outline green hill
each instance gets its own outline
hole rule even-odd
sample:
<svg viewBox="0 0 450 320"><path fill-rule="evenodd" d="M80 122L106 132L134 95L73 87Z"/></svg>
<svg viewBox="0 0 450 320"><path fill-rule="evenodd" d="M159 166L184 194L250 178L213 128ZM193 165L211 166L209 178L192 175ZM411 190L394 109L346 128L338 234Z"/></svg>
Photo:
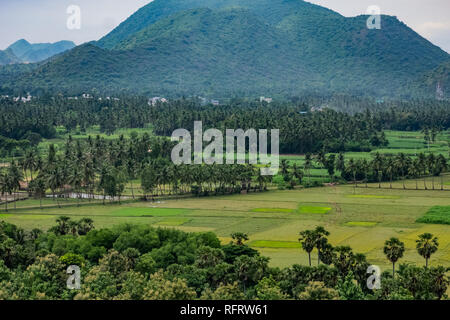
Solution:
<svg viewBox="0 0 450 320"><path fill-rule="evenodd" d="M253 96L262 95L285 96L307 93L329 93L336 92L362 95L410 97L420 95L434 95L434 90L412 90L411 83L420 82L424 75L449 60L449 55L423 38L393 16L382 16L382 30L368 30L366 24L367 16L347 18L325 8L298 0L155 0L135 13L109 34L95 43L81 46L53 58L31 72L6 81L4 86L25 88L29 90L49 90L76 93L95 89L107 93L115 93L119 90L147 94L175 96L196 94L221 97L240 95Z"/></svg>
<svg viewBox="0 0 450 320"><path fill-rule="evenodd" d="M9 49L2 51L0 49L0 65L7 65L17 63L21 62L20 61L20 59L15 56L11 49Z"/></svg>
<svg viewBox="0 0 450 320"><path fill-rule="evenodd" d="M17 41L8 47L7 50L0 52L0 65L15 63L33 63L42 61L47 59L55 55L76 47L74 43L70 41L61 41L54 43L44 43L32 44L25 40L22 39ZM1 56L6 54L10 54L12 53L14 57L11 62L3 63Z"/></svg>
<svg viewBox="0 0 450 320"><path fill-rule="evenodd" d="M430 72L428 72L422 77L415 81L413 85L413 90L417 90L421 92L434 92L438 98L443 98L450 99L450 60L448 60L441 64L436 68ZM439 91L438 86L442 91L442 95L437 92Z"/></svg>

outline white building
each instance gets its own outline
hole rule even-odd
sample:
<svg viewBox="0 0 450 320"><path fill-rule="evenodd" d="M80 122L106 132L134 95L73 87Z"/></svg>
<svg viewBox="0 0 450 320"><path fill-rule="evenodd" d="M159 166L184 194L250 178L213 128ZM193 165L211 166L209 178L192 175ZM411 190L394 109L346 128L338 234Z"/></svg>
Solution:
<svg viewBox="0 0 450 320"><path fill-rule="evenodd" d="M157 102L166 103L168 102L168 100L164 98L160 97L154 97L150 99L149 98L148 104L151 106L153 106L157 104Z"/></svg>
<svg viewBox="0 0 450 320"><path fill-rule="evenodd" d="M260 102L265 102L269 104L274 100L271 98L267 98L263 96L260 97Z"/></svg>

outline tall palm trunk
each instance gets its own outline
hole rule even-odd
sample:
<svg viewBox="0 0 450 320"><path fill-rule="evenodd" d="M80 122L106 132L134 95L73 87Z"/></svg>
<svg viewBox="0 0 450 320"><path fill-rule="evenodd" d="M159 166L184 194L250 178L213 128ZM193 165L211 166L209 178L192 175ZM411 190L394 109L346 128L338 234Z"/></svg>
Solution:
<svg viewBox="0 0 450 320"><path fill-rule="evenodd" d="M131 179L130 181L131 185L131 189L133 201L135 199L134 192L133 183Z"/></svg>
<svg viewBox="0 0 450 320"><path fill-rule="evenodd" d="M406 189L405 181L405 177L403 173L402 174L402 179L403 185L403 189Z"/></svg>
<svg viewBox="0 0 450 320"><path fill-rule="evenodd" d="M59 199L59 195L57 198L56 196L56 200L58 207L58 208L62 208L61 207L58 197Z"/></svg>

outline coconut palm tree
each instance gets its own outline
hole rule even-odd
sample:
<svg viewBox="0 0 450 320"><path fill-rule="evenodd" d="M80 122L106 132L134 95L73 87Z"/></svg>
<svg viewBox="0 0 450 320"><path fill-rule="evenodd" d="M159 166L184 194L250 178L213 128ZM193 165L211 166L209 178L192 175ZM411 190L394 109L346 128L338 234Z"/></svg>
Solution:
<svg viewBox="0 0 450 320"><path fill-rule="evenodd" d="M29 169L30 173L31 180L33 180L33 171L38 168L37 167L38 160L37 151L36 149L29 149L25 154L23 161L25 172Z"/></svg>
<svg viewBox="0 0 450 320"><path fill-rule="evenodd" d="M52 191L53 199L57 198L56 199L58 206L60 208L60 204L56 195L57 190L62 187L63 181L61 171L58 166L55 166L47 175L47 179L46 183Z"/></svg>
<svg viewBox="0 0 450 320"><path fill-rule="evenodd" d="M418 189L418 178L420 174L419 165L418 159L414 159L412 163L409 165L408 170L408 175L415 179L416 189L417 191Z"/></svg>
<svg viewBox="0 0 450 320"><path fill-rule="evenodd" d="M347 165L348 170L352 173L354 188L356 188L357 187L356 172L357 169L355 161L352 159L350 159Z"/></svg>
<svg viewBox="0 0 450 320"><path fill-rule="evenodd" d="M14 209L16 209L16 193L19 191L20 187L20 183L23 179L23 175L21 171L19 169L14 161L12 161L9 168L8 173L7 173L10 180L10 184L11 190L13 193L14 205Z"/></svg>
<svg viewBox="0 0 450 320"><path fill-rule="evenodd" d="M393 267L393 275L395 278L395 264L401 257L402 259L405 249L404 243L402 242L397 238L393 237L385 242L384 250L384 254L387 256L388 260L392 263Z"/></svg>
<svg viewBox="0 0 450 320"><path fill-rule="evenodd" d="M336 160L336 164L335 166L337 170L341 172L341 178L344 175L345 171L345 157L343 153L341 152L340 152Z"/></svg>
<svg viewBox="0 0 450 320"><path fill-rule="evenodd" d="M77 164L74 164L70 169L68 177L68 182L71 186L72 187L77 198L77 206L81 205L80 204L81 194L81 189L83 181L83 176L82 176L80 171L81 171Z"/></svg>
<svg viewBox="0 0 450 320"><path fill-rule="evenodd" d="M5 196L5 211L8 212L8 200L7 195L12 193L12 189L10 180L8 174L5 172L0 172L0 191L2 196Z"/></svg>
<svg viewBox="0 0 450 320"><path fill-rule="evenodd" d="M445 172L448 168L447 160L441 153L438 157L436 162L437 162L438 171L441 178L441 190L444 190L444 184L442 172Z"/></svg>
<svg viewBox="0 0 450 320"><path fill-rule="evenodd" d="M405 180L405 172L408 165L408 160L405 154L403 153L399 153L395 159L394 162L396 166L400 171L402 179L403 189L406 189Z"/></svg>
<svg viewBox="0 0 450 320"><path fill-rule="evenodd" d="M378 152L377 152L372 162L372 165L377 175L378 179L378 187L380 190L381 186L381 182L383 175L383 171L382 173L383 168L384 160L382 155Z"/></svg>
<svg viewBox="0 0 450 320"><path fill-rule="evenodd" d="M311 253L314 248L315 248L316 240L316 235L314 231L315 230L307 230L300 232L300 236L299 241L301 243L303 250L307 252L308 254L309 262L309 266L311 266Z"/></svg>
<svg viewBox="0 0 450 320"><path fill-rule="evenodd" d="M326 246L328 242L327 235L328 237L330 233L323 227L322 226L318 226L314 231L315 243L315 247L317 248L318 252L318 265L320 264L320 260L321 252L322 248L326 247Z"/></svg>
<svg viewBox="0 0 450 320"><path fill-rule="evenodd" d="M427 163L428 170L432 178L432 190L435 190L435 185L434 180L436 168L436 158L434 154L432 153L430 153L427 158L426 164Z"/></svg>
<svg viewBox="0 0 450 320"><path fill-rule="evenodd" d="M396 167L395 163L392 159L388 159L386 162L386 173L389 177L390 185L390 189L392 189L392 184L394 172L396 171Z"/></svg>
<svg viewBox="0 0 450 320"><path fill-rule="evenodd" d="M304 166L304 170L307 174L308 178L308 185L310 182L310 170L312 162L311 154L310 153L306 153L305 158Z"/></svg>
<svg viewBox="0 0 450 320"><path fill-rule="evenodd" d="M35 195L39 196L40 204L40 208L42 211L42 199L44 195L45 197L46 187L46 181L40 175L35 179L30 181L29 188Z"/></svg>
<svg viewBox="0 0 450 320"><path fill-rule="evenodd" d="M431 234L429 233L425 233L420 235L419 234L419 239L415 241L417 242L416 248L418 252L421 256L425 258L426 262L426 267L428 267L428 262L432 254L436 252L438 250L439 242L438 244L438 239Z"/></svg>
<svg viewBox="0 0 450 320"><path fill-rule="evenodd" d="M419 172L420 170L423 175L424 187L425 190L429 189L427 188L426 179L426 172L427 168L426 161L426 157L423 153L419 153L418 158Z"/></svg>

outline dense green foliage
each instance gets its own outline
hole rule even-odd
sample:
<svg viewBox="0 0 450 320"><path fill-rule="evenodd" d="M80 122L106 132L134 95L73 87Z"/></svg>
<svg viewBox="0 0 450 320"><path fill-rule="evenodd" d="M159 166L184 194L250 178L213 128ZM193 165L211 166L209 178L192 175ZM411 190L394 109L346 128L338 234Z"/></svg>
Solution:
<svg viewBox="0 0 450 320"><path fill-rule="evenodd" d="M202 120L205 129L213 127L219 129L256 128L280 129L280 152L285 153L294 153L299 154L309 152L369 151L387 143L382 130L423 130L433 140L437 133L450 127L450 109L447 102L426 100L420 101L375 103L369 100L340 96L319 99L314 97L294 98L290 101L267 104L249 100L234 99L228 103L220 106L202 105L201 101L196 99L183 99L149 106L146 99L142 97L101 98L97 96L89 99L80 98L70 99L59 96L54 97L46 95L27 102L15 101L12 97L0 99L0 157L10 154L21 155L20 148L28 146L34 146L43 138L53 138L56 134L55 127L63 126L67 132L82 131L99 124L101 133L112 134L117 128L144 128L150 123L157 135L170 136L175 129L181 128L192 129L194 121ZM310 112L317 105L324 107L321 112ZM352 113L342 112L352 106ZM327 109L326 105L337 110Z"/></svg>
<svg viewBox="0 0 450 320"><path fill-rule="evenodd" d="M450 226L450 206L434 206L436 207L432 207L429 211L427 211L425 215L417 220L417 222L423 223L440 224L449 224Z"/></svg>
<svg viewBox="0 0 450 320"><path fill-rule="evenodd" d="M330 10L303 1L265 0L252 1L240 0L182 0L155 0L137 12L97 43L86 44L53 59L32 72L9 77L3 84L4 90L14 91L19 88L36 92L48 90L73 94L96 90L110 94L119 90L155 95L176 96L197 94L220 97L272 95L283 97L307 93L319 93L340 92L374 96L434 96L436 83L421 87L421 79L449 59L449 55L420 36L394 17L383 16L381 30L368 30L366 26L367 16L346 18ZM434 83L437 78L430 77Z"/></svg>
<svg viewBox="0 0 450 320"><path fill-rule="evenodd" d="M367 286L367 269L369 265L364 255L353 252L350 247L333 247L328 243L326 230L321 227L311 231L314 245L321 250L321 263L314 267L295 265L282 269L268 267L269 260L243 243L246 234L223 246L213 233L186 233L174 230L126 224L107 229L95 229L90 220L74 221L66 217L58 217L56 225L47 232L37 229L25 231L11 224L0 221L0 298L13 300L42 299L161 300L225 299L230 300L252 299L273 300L293 299L313 300L341 299L346 300L381 299L441 299L446 297L445 293L449 283L445 267L419 267L411 265L401 265L394 278L386 272L381 276L382 288L371 291ZM69 291L66 284L68 277L66 270L69 265L78 265L81 269L81 289ZM422 246L418 246L418 251L422 252Z"/></svg>

